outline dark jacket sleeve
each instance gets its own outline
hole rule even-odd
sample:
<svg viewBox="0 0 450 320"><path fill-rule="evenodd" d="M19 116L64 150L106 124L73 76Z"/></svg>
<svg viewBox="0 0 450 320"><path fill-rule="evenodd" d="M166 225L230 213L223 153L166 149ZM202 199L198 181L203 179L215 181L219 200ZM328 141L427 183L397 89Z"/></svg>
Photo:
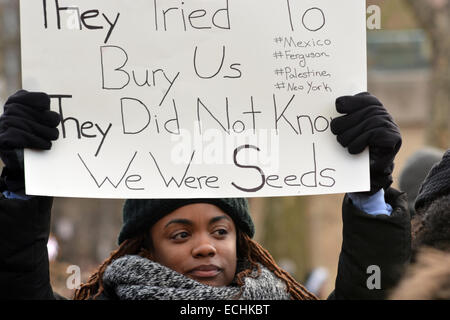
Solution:
<svg viewBox="0 0 450 320"><path fill-rule="evenodd" d="M335 290L328 299L386 299L389 292L397 283L401 277L404 268L410 259L411 251L411 238L410 217L408 212L406 195L390 187L385 194L385 200L394 208L390 216L384 215L370 215L356 208L348 196L345 196L343 204L343 241L338 266L338 272L335 285ZM380 282L375 281L378 272L380 276Z"/></svg>
<svg viewBox="0 0 450 320"><path fill-rule="evenodd" d="M55 299L50 283L47 245L50 228L50 216L53 198L44 197L34 197L29 200L6 199L0 192L0 287L0 299L12 299L16 300L23 299Z"/></svg>

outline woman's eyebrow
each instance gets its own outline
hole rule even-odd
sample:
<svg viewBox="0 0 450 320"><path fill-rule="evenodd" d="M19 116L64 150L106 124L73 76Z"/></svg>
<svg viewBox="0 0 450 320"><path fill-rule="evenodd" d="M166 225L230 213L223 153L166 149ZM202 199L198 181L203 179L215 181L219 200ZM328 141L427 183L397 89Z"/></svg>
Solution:
<svg viewBox="0 0 450 320"><path fill-rule="evenodd" d="M215 217L210 220L209 225L210 225L224 219L231 221L232 221L229 217L224 215L225 216L219 216Z"/></svg>
<svg viewBox="0 0 450 320"><path fill-rule="evenodd" d="M166 229L169 225L174 224L183 224L191 226L193 225L192 221L191 221L187 219L175 219L170 221L165 225L164 229L165 227Z"/></svg>

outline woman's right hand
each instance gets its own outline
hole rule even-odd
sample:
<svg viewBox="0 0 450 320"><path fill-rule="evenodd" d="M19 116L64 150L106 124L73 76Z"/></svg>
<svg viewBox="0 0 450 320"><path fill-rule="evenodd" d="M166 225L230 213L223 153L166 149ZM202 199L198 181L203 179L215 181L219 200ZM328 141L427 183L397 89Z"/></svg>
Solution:
<svg viewBox="0 0 450 320"><path fill-rule="evenodd" d="M30 92L21 90L9 97L4 107L4 112L0 118L0 156L5 165L1 176L4 184L1 188L5 191L16 192L24 191L23 155L23 149L26 148L42 150L49 150L52 145L52 141L58 139L59 133L57 127L60 122L60 115L56 112L50 110L50 99L47 94L38 92Z"/></svg>

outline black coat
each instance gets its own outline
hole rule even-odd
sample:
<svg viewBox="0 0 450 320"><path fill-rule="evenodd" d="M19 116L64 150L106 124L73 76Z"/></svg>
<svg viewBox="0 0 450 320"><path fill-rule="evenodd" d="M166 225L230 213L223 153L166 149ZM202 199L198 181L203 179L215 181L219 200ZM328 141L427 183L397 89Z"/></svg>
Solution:
<svg viewBox="0 0 450 320"><path fill-rule="evenodd" d="M338 272L335 284L335 290L328 299L385 299L390 294L390 290L394 288L402 276L405 268L410 261L411 253L411 231L410 216L407 207L407 198L405 194L391 188L386 191L385 199L392 207L393 211L391 215L370 215L356 208L347 195L344 199L343 206L343 241L338 266ZM368 280L374 273L372 266L379 268L381 278L380 289L369 289L367 284Z"/></svg>
<svg viewBox="0 0 450 320"><path fill-rule="evenodd" d="M382 299L386 297L390 289L396 285L402 274L403 269L410 259L410 220L407 208L406 195L390 188L386 193L386 200L394 209L391 216L382 215L374 216L366 214L353 206L350 199L346 196L343 203L343 242L339 260L338 273L336 280L335 290L328 299ZM0 195L0 288L0 299L54 299L59 296L54 294L50 284L49 275L49 264L47 250L47 244L50 228L50 221L52 202L52 198L44 197L33 197L30 201L7 199ZM371 275L367 268L374 265L379 267L381 274L381 289L371 289L367 288L367 280Z"/></svg>

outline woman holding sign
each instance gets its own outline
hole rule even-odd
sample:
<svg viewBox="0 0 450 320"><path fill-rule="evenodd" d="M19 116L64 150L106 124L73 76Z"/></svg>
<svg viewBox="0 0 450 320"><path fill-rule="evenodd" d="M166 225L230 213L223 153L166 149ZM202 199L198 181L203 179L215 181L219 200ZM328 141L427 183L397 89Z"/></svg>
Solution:
<svg viewBox="0 0 450 320"><path fill-rule="evenodd" d="M123 211L124 222L118 239L119 247L75 294L75 299L192 299L211 300L244 299L270 300L281 299L317 299L277 265L269 253L252 239L254 230L246 199L225 199L176 199L126 200ZM379 100L366 92L355 96L340 97L336 101L337 110L344 115L332 121L332 130L340 144L347 148L352 155L362 152L366 147L370 147L371 192L346 195L343 205L343 242L335 290L329 298L342 299L383 299L399 278L403 265L408 262L410 254L410 222L405 195L391 188L394 157L400 148L401 140L398 128ZM54 299L55 295L50 285L46 244L49 234L52 197L31 197L24 194L23 148L50 150L52 140L58 139L59 114L50 111L50 99L46 94L20 91L8 99L0 120L0 155L5 164L1 177L0 224L0 282L6 299ZM368 271L376 267L381 270L380 279L372 283Z"/></svg>

